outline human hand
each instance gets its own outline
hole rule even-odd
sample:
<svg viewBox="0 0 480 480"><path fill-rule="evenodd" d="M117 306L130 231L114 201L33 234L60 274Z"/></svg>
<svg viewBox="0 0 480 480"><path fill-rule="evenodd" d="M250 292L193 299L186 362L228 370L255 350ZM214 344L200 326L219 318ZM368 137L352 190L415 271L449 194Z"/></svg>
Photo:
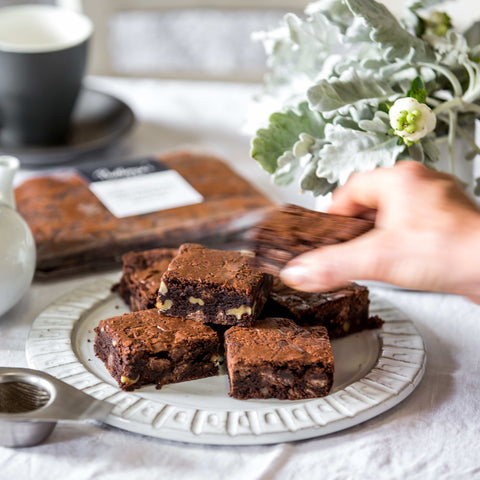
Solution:
<svg viewBox="0 0 480 480"><path fill-rule="evenodd" d="M391 168L383 168L353 175L347 183L335 191L329 213L375 219L375 227L365 234L351 241L310 251L295 258L281 271L281 277L285 284L304 291L323 291L339 287L352 280L372 280L381 281L412 289L449 292L464 295L480 304L480 213L473 202L466 196L453 177L445 173L433 171L416 162L404 160Z"/></svg>

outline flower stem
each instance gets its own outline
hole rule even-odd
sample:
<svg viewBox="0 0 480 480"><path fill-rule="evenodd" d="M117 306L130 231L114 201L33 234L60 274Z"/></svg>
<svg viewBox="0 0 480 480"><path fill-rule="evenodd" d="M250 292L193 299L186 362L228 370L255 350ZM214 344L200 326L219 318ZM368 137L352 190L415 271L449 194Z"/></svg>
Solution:
<svg viewBox="0 0 480 480"><path fill-rule="evenodd" d="M464 105L461 111L464 112L473 112L480 115L480 105L479 105L472 103L464 103Z"/></svg>
<svg viewBox="0 0 480 480"><path fill-rule="evenodd" d="M456 109L457 111L462 113L471 112L480 115L480 105L473 103L466 102L461 98L456 97L443 103L439 103L434 107L433 111L437 116L447 110L452 110Z"/></svg>
<svg viewBox="0 0 480 480"><path fill-rule="evenodd" d="M442 102L439 100L435 98L428 96L426 100L426 102L427 104L433 106L431 107L436 107L440 105Z"/></svg>
<svg viewBox="0 0 480 480"><path fill-rule="evenodd" d="M445 102L439 104L439 105L434 108L433 112L437 115L441 113L446 110L450 110L463 104L462 99L458 97L454 97L454 98Z"/></svg>
<svg viewBox="0 0 480 480"><path fill-rule="evenodd" d="M449 123L448 140L448 144L449 160L451 173L455 176L455 168L454 149L453 149L456 132L457 124L457 115L455 111L449 110L448 115L449 113Z"/></svg>
<svg viewBox="0 0 480 480"><path fill-rule="evenodd" d="M449 69L437 64L427 63L421 62L420 65L434 70L443 75L448 79L452 86L454 97L462 97L463 93L462 87L457 77Z"/></svg>
<svg viewBox="0 0 480 480"><path fill-rule="evenodd" d="M467 88L463 97L465 101L469 103L473 102L478 99L480 93L480 89L478 86L478 79L480 75L480 67L475 63L468 60L463 61L464 67L467 71L469 78L469 84Z"/></svg>
<svg viewBox="0 0 480 480"><path fill-rule="evenodd" d="M473 138L468 134L466 130L458 125L456 126L458 132L472 148L473 150L477 152L477 154L480 154L480 148L475 142Z"/></svg>

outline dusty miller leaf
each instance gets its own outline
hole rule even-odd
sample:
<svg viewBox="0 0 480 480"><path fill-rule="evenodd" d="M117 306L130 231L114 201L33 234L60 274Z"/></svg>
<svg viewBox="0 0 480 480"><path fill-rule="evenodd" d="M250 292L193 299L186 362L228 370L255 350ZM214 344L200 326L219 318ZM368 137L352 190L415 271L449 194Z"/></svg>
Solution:
<svg viewBox="0 0 480 480"><path fill-rule="evenodd" d="M393 166L400 154L404 153L405 145L399 145L397 136L391 136L386 133L388 126L386 124L384 132L375 132L347 129L339 125L328 124L325 129L325 136L329 142L322 149L320 153L316 171L317 176L324 178L330 183L344 184L348 178L353 172L371 170L377 167L388 167Z"/></svg>
<svg viewBox="0 0 480 480"><path fill-rule="evenodd" d="M334 25L343 33L349 28L353 20L353 16L352 13L343 0L320 0L309 4L306 8L305 13L313 17L317 14L320 13L327 19L329 24Z"/></svg>
<svg viewBox="0 0 480 480"><path fill-rule="evenodd" d="M300 185L303 191L311 191L314 196L325 195L333 191L337 187L337 183L330 183L327 179L323 178L317 176L316 171L317 159L312 156L311 160L307 164L302 173L300 180Z"/></svg>
<svg viewBox="0 0 480 480"><path fill-rule="evenodd" d="M423 149L424 155L424 163L432 169L434 165L439 159L440 155L440 151L435 140L434 136L426 136L420 142Z"/></svg>
<svg viewBox="0 0 480 480"><path fill-rule="evenodd" d="M405 58L413 47L414 53L413 61L435 61L435 54L428 44L421 39L409 34L384 5L372 0L345 0L347 4L353 13L363 18L371 30L370 36L371 40L381 45L386 52L386 57L390 60L397 58Z"/></svg>
<svg viewBox="0 0 480 480"><path fill-rule="evenodd" d="M273 176L274 183L280 186L284 186L288 185L294 181L297 175L300 164L300 158L296 157L292 152L288 151L281 156L278 161L278 167Z"/></svg>
<svg viewBox="0 0 480 480"><path fill-rule="evenodd" d="M251 156L256 159L265 170L270 173L274 173L278 167L278 159L286 152L291 152L296 142L299 140L300 134L307 133L315 138L322 138L324 134L325 119L317 112L310 110L306 102L299 105L298 112L293 110L289 110L283 113L275 113L270 116L268 128L258 130L255 137L252 141Z"/></svg>
<svg viewBox="0 0 480 480"><path fill-rule="evenodd" d="M422 9L428 9L432 7L440 4L445 3L446 0L411 0L406 3L406 7L409 9L414 11Z"/></svg>
<svg viewBox="0 0 480 480"><path fill-rule="evenodd" d="M480 21L478 21L474 23L464 32L464 36L468 44L471 48L473 48L479 45L480 45Z"/></svg>
<svg viewBox="0 0 480 480"><path fill-rule="evenodd" d="M339 79L323 80L308 90L307 97L311 107L321 112L329 112L337 110L347 105L351 105L360 102L368 103L370 100L378 103L387 100L397 93L392 88L387 81L375 78L374 74L368 74L360 76L355 70L351 69L343 73Z"/></svg>

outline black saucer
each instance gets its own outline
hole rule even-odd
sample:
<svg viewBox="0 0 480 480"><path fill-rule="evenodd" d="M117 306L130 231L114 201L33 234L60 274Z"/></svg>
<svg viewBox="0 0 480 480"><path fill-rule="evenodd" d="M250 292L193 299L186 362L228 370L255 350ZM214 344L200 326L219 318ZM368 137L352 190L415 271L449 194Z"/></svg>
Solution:
<svg viewBox="0 0 480 480"><path fill-rule="evenodd" d="M3 147L0 142L0 153L13 155L19 158L21 165L25 167L38 167L64 164L80 158L85 155L102 149L112 144L127 132L132 126L134 122L134 115L130 107L119 99L106 93L90 89L85 87L80 94L73 114L71 130L65 143L53 146Z"/></svg>

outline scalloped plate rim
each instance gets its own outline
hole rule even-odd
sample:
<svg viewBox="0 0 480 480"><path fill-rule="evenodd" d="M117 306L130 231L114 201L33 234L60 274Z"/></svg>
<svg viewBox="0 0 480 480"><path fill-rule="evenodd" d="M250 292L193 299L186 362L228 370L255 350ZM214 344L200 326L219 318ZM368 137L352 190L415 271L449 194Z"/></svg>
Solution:
<svg viewBox="0 0 480 480"><path fill-rule="evenodd" d="M398 309L377 296L371 296L371 314L379 312L386 322L377 335L380 353L375 364L367 375L325 397L294 402L275 400L249 406L248 401L238 401L239 409L218 411L201 409L189 411L188 407L176 405L175 401L168 403L156 402L132 392L124 392L114 384L107 383L98 376L88 363L91 359L81 357L74 344L76 334L89 315L112 298L111 288L114 277L103 277L85 284L63 295L38 315L33 324L25 346L28 365L46 372L99 399L116 397L114 410L104 422L108 425L132 432L167 440L199 444L224 445L244 445L267 444L301 440L331 434L360 424L387 411L408 397L419 384L425 371L426 357L424 342L415 326ZM136 412L135 405L140 413L139 403L146 411L153 408L149 424ZM280 424L280 431L268 431L268 417ZM212 419L221 424L215 428L207 423ZM66 375L67 367L77 373ZM387 370L380 367L382 362L386 362ZM410 349L414 357L409 358ZM67 357L58 354L63 352Z"/></svg>

